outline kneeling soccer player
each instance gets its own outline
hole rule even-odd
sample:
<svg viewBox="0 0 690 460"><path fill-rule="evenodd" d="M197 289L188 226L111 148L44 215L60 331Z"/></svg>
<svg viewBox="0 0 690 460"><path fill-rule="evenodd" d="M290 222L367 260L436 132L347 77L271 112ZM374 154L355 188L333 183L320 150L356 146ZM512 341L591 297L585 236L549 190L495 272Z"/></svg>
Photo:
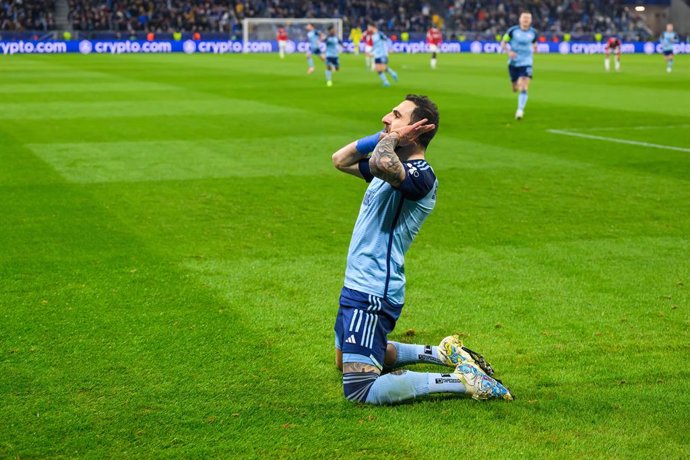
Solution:
<svg viewBox="0 0 690 460"><path fill-rule="evenodd" d="M491 377L492 370L479 355L463 347L457 336L448 337L437 347L389 342L386 337L394 328L404 303L404 256L425 219L435 206L438 182L432 169L425 159L426 149L438 129L439 115L436 105L425 96L409 95L382 118L384 130L346 145L333 154L332 160L337 169L364 179L370 183L364 197L350 243L345 280L335 325L336 364L343 372L344 395L349 400L373 404L395 403L434 393L456 393L469 395L476 399L500 398L512 401L512 395L502 384ZM452 374L403 371L381 373L416 361L454 367Z"/></svg>

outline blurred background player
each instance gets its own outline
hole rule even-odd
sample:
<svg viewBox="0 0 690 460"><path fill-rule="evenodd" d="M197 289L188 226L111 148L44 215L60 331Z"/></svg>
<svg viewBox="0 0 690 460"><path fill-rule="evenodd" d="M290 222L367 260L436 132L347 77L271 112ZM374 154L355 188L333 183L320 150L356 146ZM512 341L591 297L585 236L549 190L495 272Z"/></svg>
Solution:
<svg viewBox="0 0 690 460"><path fill-rule="evenodd" d="M378 74L382 82L384 87L389 87L390 83L387 78L386 73L390 74L395 83L398 81L397 73L388 66L388 54L389 40L375 25L371 24L367 27L371 34L372 46L372 52L374 59L375 70Z"/></svg>
<svg viewBox="0 0 690 460"><path fill-rule="evenodd" d="M605 69L607 72L610 71L610 55L613 51L615 58L615 62L614 64L616 73L620 70L621 46L621 41L616 37L610 37L607 42L605 46Z"/></svg>
<svg viewBox="0 0 690 460"><path fill-rule="evenodd" d="M326 61L321 53L320 45L321 41L325 38L318 30L316 30L312 24L307 24L306 27L307 33L307 37L309 44L309 49L306 54L308 66L308 70L307 73L310 74L314 72L314 66L313 55L315 55L323 61Z"/></svg>
<svg viewBox="0 0 690 460"><path fill-rule="evenodd" d="M351 30L349 36L349 38L352 42L354 47L353 51L355 55L358 55L359 53L360 42L362 38L362 33L361 29L357 26L353 26Z"/></svg>
<svg viewBox="0 0 690 460"><path fill-rule="evenodd" d="M522 12L519 18L519 25L511 27L502 38L501 46L503 51L508 51L509 59L509 66L508 66L513 92L519 91L518 100L518 107L514 117L519 120L523 118L524 112L528 97L528 87L533 75L533 55L536 51L537 32L531 27L532 21L532 15L528 12Z"/></svg>
<svg viewBox="0 0 690 460"><path fill-rule="evenodd" d="M364 54L365 52L365 65L368 70L374 71L375 65L374 67L373 49L372 34L369 27L367 27L362 36L362 40L365 45Z"/></svg>
<svg viewBox="0 0 690 460"><path fill-rule="evenodd" d="M328 34L325 40L326 48L325 54L326 56L326 69L325 73L327 86L332 86L332 72L339 70L339 54L340 48L343 44L336 34L336 30L335 26L330 26L328 29Z"/></svg>
<svg viewBox="0 0 690 460"><path fill-rule="evenodd" d="M442 35L440 31L436 25L432 24L426 35L426 41L432 54L430 65L432 69L436 69L437 57L437 53L440 52L440 46L442 42Z"/></svg>
<svg viewBox="0 0 690 460"><path fill-rule="evenodd" d="M284 59L286 46L287 44L288 36L285 28L281 26L278 29L276 38L278 43L280 59Z"/></svg>
<svg viewBox="0 0 690 460"><path fill-rule="evenodd" d="M678 41L678 37L674 30L673 24L669 23L666 27L666 31L661 34L660 41L664 58L666 61L666 71L670 73L672 70L674 59L674 46Z"/></svg>

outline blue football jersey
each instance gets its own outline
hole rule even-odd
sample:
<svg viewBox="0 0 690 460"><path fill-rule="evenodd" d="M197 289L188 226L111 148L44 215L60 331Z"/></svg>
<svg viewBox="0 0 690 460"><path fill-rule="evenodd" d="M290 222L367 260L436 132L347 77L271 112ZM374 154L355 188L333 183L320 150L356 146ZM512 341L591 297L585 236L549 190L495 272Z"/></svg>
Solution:
<svg viewBox="0 0 690 460"><path fill-rule="evenodd" d="M388 56L388 39L382 32L377 32L372 35L372 53L375 58L384 58Z"/></svg>
<svg viewBox="0 0 690 460"><path fill-rule="evenodd" d="M318 30L314 29L314 30L308 32L307 35L308 40L312 51L317 50L320 48L320 33Z"/></svg>
<svg viewBox="0 0 690 460"><path fill-rule="evenodd" d="M326 48L326 54L325 52L326 57L339 57L339 45L342 43L338 37L329 35L325 40Z"/></svg>
<svg viewBox="0 0 690 460"><path fill-rule="evenodd" d="M666 31L661 34L660 41L663 51L673 51L674 44L678 42L678 38L676 32L668 32Z"/></svg>
<svg viewBox="0 0 690 460"><path fill-rule="evenodd" d="M370 184L367 188L353 232L348 254L344 287L383 298L392 303L399 305L404 303L405 276L404 271L404 256L425 220L435 206L438 183L437 179L430 165L424 160L412 160L404 162L405 179L397 188L383 180L373 176L369 170L368 160L362 160L359 164L361 173Z"/></svg>
<svg viewBox="0 0 690 460"><path fill-rule="evenodd" d="M537 34L536 30L530 27L528 30L523 30L518 26L512 26L506 33L502 39L510 44L510 49L518 55L513 59L509 59L509 64L518 67L533 65L533 45L537 40Z"/></svg>

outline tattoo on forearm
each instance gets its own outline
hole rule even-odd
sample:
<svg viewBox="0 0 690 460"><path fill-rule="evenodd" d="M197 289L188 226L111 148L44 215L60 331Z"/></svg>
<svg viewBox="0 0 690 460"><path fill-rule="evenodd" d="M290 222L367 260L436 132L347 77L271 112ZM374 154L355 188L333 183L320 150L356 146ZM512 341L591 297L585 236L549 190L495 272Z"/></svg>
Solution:
<svg viewBox="0 0 690 460"><path fill-rule="evenodd" d="M377 145L369 161L370 170L373 175L395 186L400 184L404 175L404 169L402 164L395 151L398 141L398 137L394 135L390 135L383 138Z"/></svg>

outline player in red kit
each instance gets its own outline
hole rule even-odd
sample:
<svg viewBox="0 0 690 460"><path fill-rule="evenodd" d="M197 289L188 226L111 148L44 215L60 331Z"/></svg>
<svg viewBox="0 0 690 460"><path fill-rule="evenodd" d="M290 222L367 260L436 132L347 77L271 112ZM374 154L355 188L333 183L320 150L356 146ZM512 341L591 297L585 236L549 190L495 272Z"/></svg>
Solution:
<svg viewBox="0 0 690 460"><path fill-rule="evenodd" d="M605 46L605 69L607 72L610 71L610 54L613 52L615 55L615 70L617 73L620 69L621 45L620 40L616 37L610 37Z"/></svg>
<svg viewBox="0 0 690 460"><path fill-rule="evenodd" d="M432 54L430 64L432 69L436 68L437 57L437 53L440 52L440 46L442 42L442 35L439 29L433 24L428 31L426 37L426 41Z"/></svg>
<svg viewBox="0 0 690 460"><path fill-rule="evenodd" d="M284 27L279 27L276 38L278 43L280 57L282 60L285 56L285 51L288 39L288 34Z"/></svg>

